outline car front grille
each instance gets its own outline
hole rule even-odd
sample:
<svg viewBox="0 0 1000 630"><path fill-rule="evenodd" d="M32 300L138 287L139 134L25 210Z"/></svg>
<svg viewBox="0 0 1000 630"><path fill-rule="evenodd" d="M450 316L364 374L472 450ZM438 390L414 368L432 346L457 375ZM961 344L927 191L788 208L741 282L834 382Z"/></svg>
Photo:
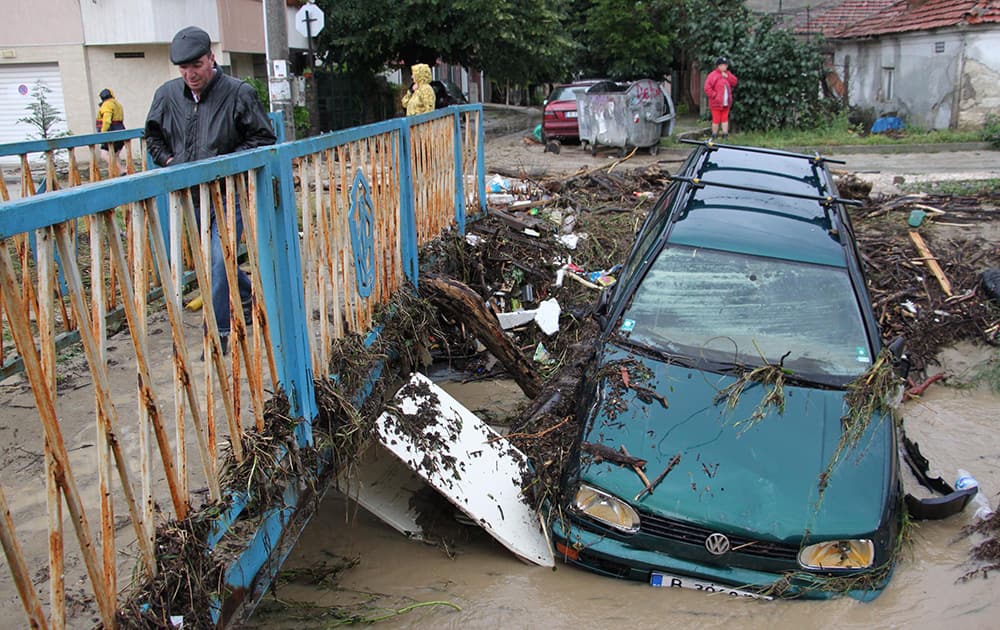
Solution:
<svg viewBox="0 0 1000 630"><path fill-rule="evenodd" d="M640 514L640 532L653 537L700 546L704 546L706 539L715 531L683 521L666 518L643 511ZM730 552L779 560L797 561L799 547L791 545L751 539L727 534L731 547Z"/></svg>

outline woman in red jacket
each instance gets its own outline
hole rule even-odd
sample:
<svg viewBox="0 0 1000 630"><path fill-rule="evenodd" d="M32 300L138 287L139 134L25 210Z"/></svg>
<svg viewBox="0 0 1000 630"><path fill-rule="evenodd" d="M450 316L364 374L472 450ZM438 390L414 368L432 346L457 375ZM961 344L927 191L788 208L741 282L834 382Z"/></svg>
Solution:
<svg viewBox="0 0 1000 630"><path fill-rule="evenodd" d="M716 63L716 67L705 80L704 91L707 97L712 117L712 139L716 138L721 128L722 139L727 141L729 129L729 113L733 100L733 89L737 85L738 79L728 68L729 62L726 57L719 57Z"/></svg>

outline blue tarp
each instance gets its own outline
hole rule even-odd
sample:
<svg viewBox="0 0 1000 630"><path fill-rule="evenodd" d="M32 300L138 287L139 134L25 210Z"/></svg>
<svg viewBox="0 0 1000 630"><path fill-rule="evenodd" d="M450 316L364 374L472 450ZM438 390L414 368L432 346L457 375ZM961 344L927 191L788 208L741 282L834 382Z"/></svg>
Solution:
<svg viewBox="0 0 1000 630"><path fill-rule="evenodd" d="M883 133L887 131L901 130L905 128L905 125L902 119L898 117L880 117L874 121L871 129L871 133Z"/></svg>

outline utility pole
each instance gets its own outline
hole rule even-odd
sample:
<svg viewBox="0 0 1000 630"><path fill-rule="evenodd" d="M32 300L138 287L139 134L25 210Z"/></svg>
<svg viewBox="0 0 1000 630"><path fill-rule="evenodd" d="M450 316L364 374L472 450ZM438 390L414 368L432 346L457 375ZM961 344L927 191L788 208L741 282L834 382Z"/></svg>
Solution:
<svg viewBox="0 0 1000 630"><path fill-rule="evenodd" d="M263 4L270 107L271 112L279 111L283 112L286 141L295 140L294 119L291 94L291 86L288 62L289 51L287 27L286 4L285 0L264 0Z"/></svg>

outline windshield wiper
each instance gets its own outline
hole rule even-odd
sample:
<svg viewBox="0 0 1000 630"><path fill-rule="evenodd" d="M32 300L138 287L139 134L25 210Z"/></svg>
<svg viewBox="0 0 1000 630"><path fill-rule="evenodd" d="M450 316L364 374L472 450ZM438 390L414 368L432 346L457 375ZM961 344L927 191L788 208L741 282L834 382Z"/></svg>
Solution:
<svg viewBox="0 0 1000 630"><path fill-rule="evenodd" d="M661 360L669 364L691 369L705 370L720 373L730 373L742 367L741 364L716 361L702 357L676 353L635 341L619 333L615 333L612 337L615 343L635 352Z"/></svg>

